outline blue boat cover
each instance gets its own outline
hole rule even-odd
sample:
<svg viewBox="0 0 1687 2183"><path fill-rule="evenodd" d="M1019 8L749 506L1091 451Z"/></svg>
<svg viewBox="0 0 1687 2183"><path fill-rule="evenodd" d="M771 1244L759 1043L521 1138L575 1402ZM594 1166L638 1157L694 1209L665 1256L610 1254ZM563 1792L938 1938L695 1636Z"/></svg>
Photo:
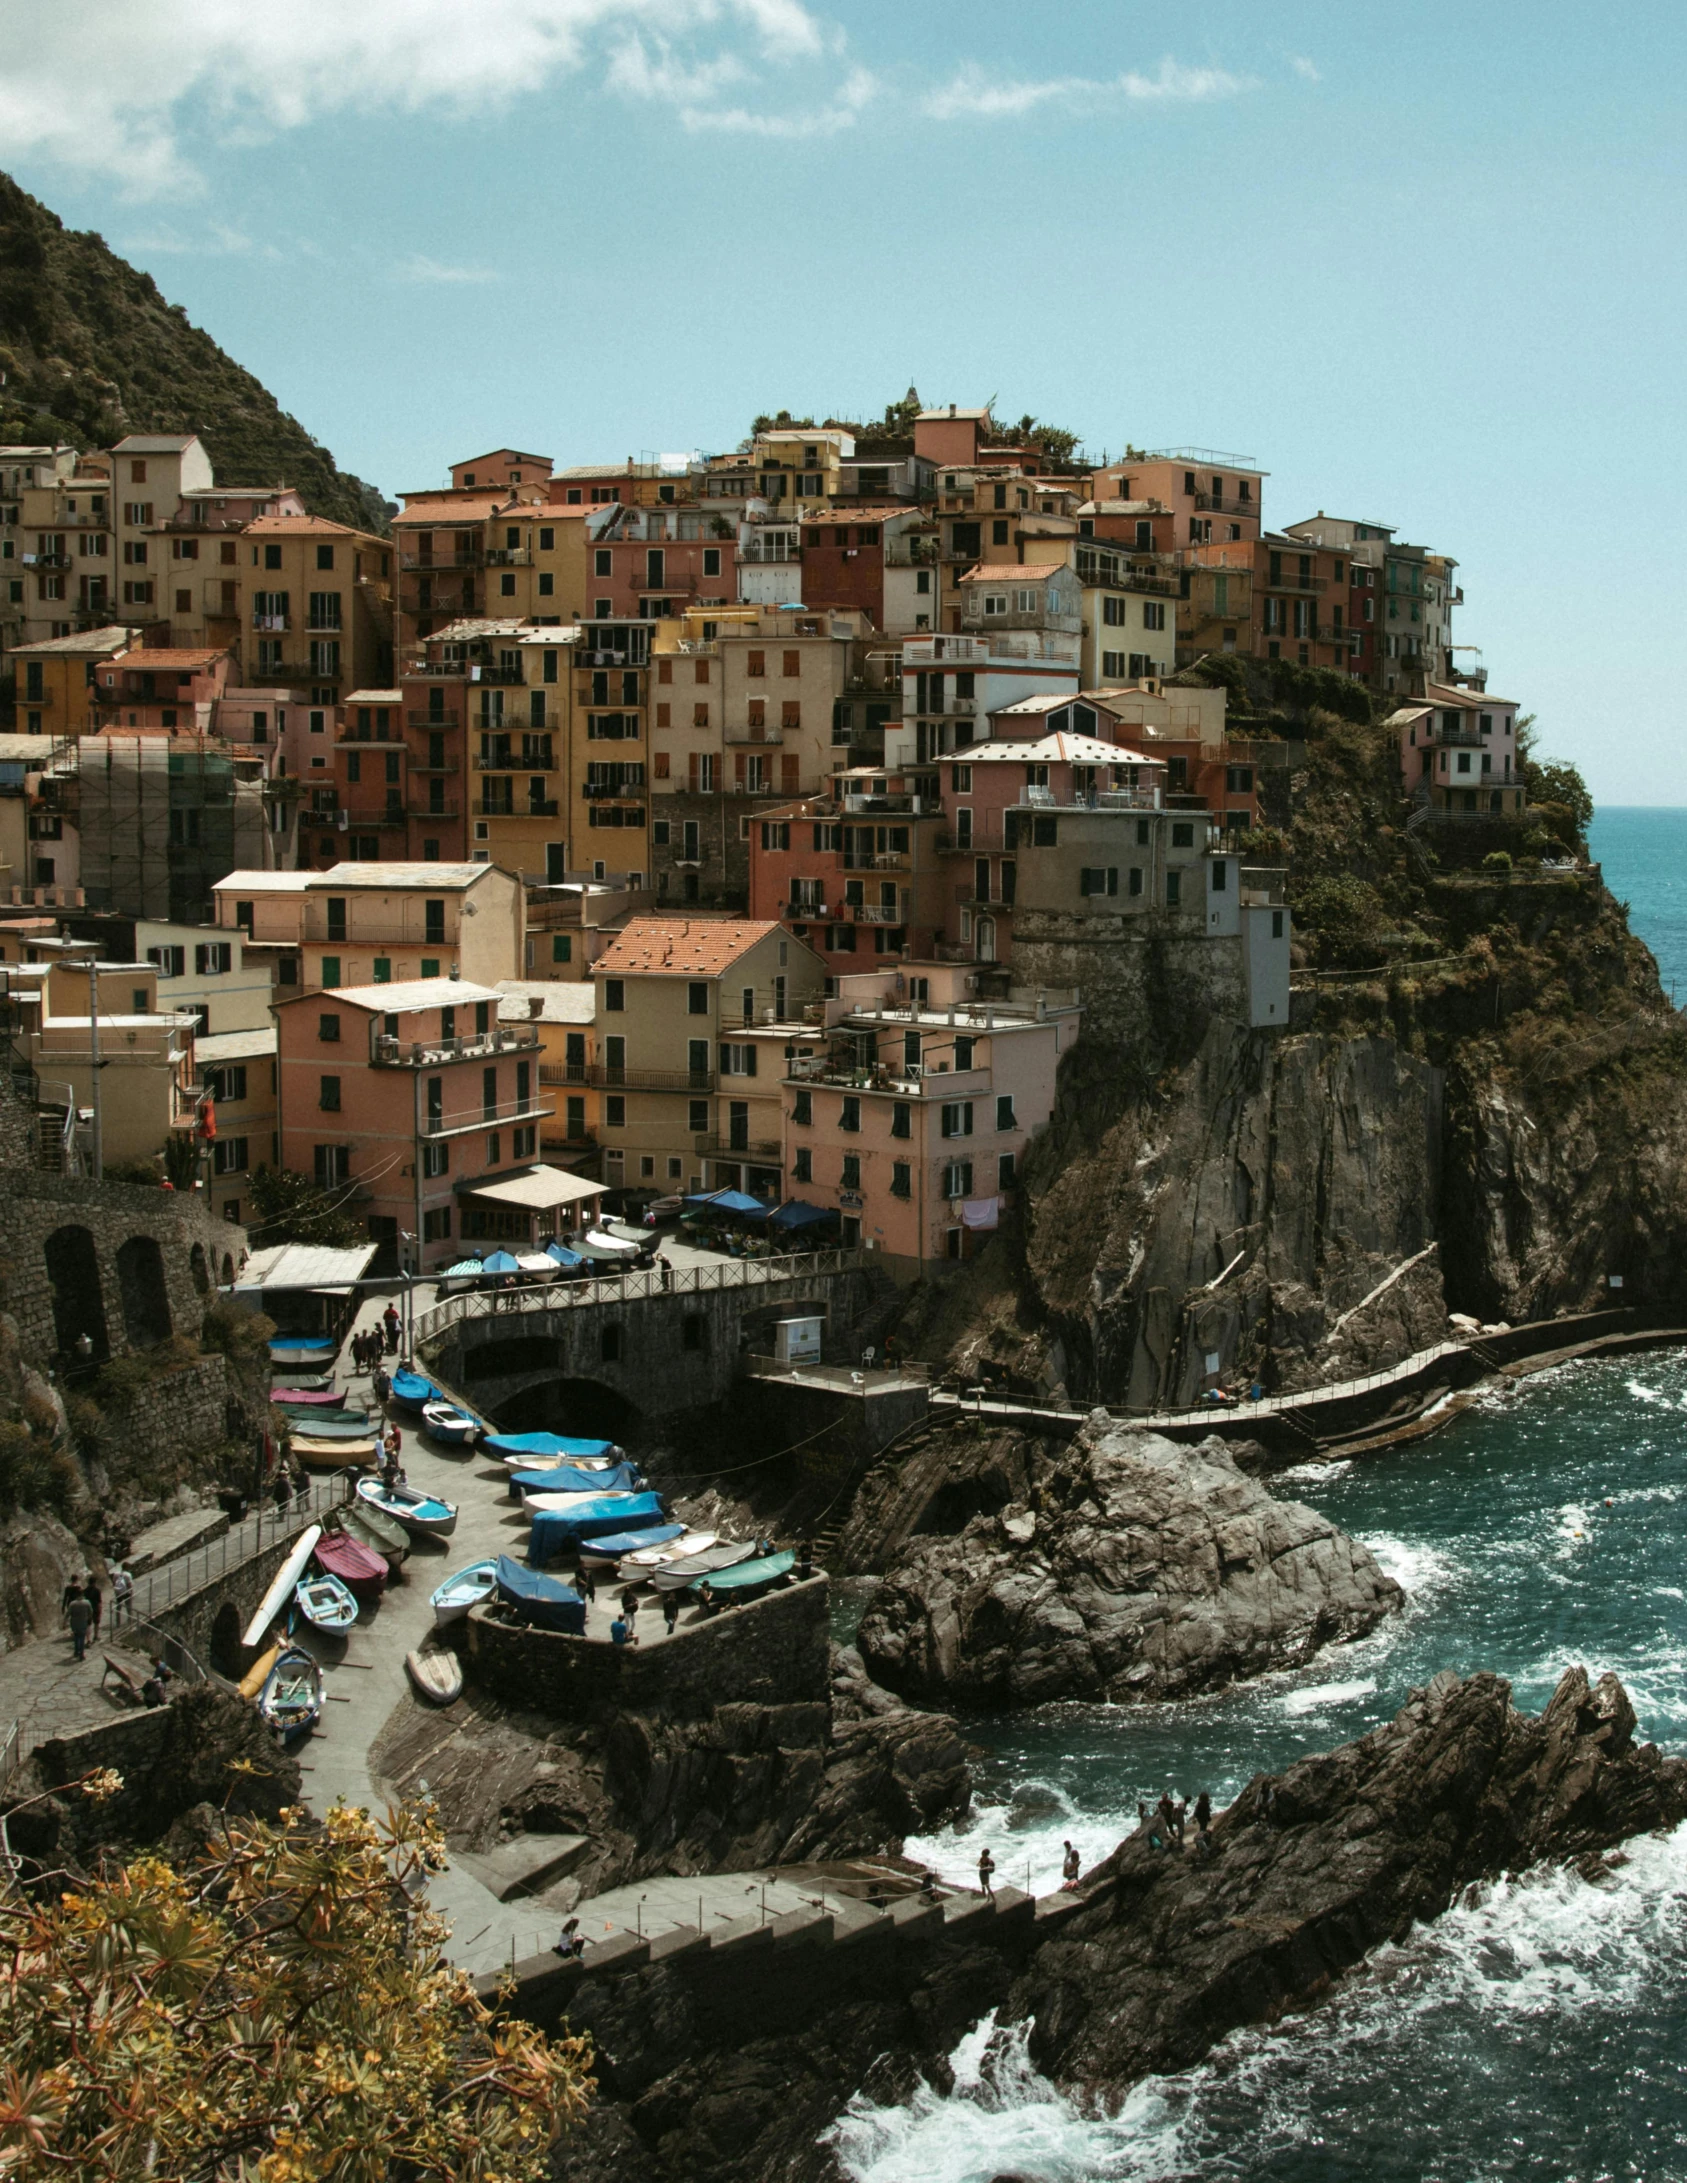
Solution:
<svg viewBox="0 0 1687 2183"><path fill-rule="evenodd" d="M787 1230L793 1230L821 1223L835 1221L840 1217L835 1210L796 1200L786 1200L769 1215L770 1225Z"/></svg>
<svg viewBox="0 0 1687 2183"><path fill-rule="evenodd" d="M666 1544L683 1535L687 1527L682 1523L674 1522L637 1530L591 1537L587 1542L591 1552L617 1558L652 1547Z"/></svg>
<svg viewBox="0 0 1687 2183"><path fill-rule="evenodd" d="M498 1249L489 1254L482 1262L482 1273L501 1274L514 1273L520 1271L518 1258L506 1250Z"/></svg>
<svg viewBox="0 0 1687 2183"><path fill-rule="evenodd" d="M392 1375L391 1392L393 1400L418 1408L425 1402L450 1400L443 1392L423 1376L399 1369Z"/></svg>
<svg viewBox="0 0 1687 2183"><path fill-rule="evenodd" d="M580 1595L557 1579L547 1577L507 1556L498 1556L496 1568L497 1595L533 1625L584 1636L585 1628L585 1604Z"/></svg>
<svg viewBox="0 0 1687 2183"><path fill-rule="evenodd" d="M501 1455L559 1456L572 1459L616 1457L620 1452L616 1444L608 1440L565 1436L547 1432L488 1435L484 1446Z"/></svg>
<svg viewBox="0 0 1687 2183"><path fill-rule="evenodd" d="M326 1352L337 1351L339 1343L335 1337L310 1335L275 1336L268 1345L272 1352L322 1351Z"/></svg>
<svg viewBox="0 0 1687 2183"><path fill-rule="evenodd" d="M608 1535L661 1523L665 1519L660 1497L653 1493L606 1501L581 1495L578 1507L555 1511L534 1512L528 1550L529 1563L543 1568L555 1555L577 1545L582 1537Z"/></svg>
<svg viewBox="0 0 1687 2183"><path fill-rule="evenodd" d="M576 1267L586 1262L581 1255L560 1242L553 1240L546 1248L546 1254L554 1260L559 1267L566 1269Z"/></svg>
<svg viewBox="0 0 1687 2183"><path fill-rule="evenodd" d="M642 1476L631 1462L622 1462L607 1470L587 1472L562 1464L542 1469L513 1471L510 1475L510 1498L517 1502L530 1493L550 1493L586 1496L641 1492L644 1484Z"/></svg>

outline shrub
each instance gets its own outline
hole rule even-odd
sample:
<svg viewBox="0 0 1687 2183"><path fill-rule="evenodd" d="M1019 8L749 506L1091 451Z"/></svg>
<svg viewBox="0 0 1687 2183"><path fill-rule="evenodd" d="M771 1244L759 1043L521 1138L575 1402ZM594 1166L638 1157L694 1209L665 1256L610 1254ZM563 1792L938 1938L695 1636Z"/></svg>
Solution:
<svg viewBox="0 0 1687 2183"><path fill-rule="evenodd" d="M1513 868L1513 860L1510 854L1503 850L1495 850L1486 854L1482 860L1482 870L1497 875L1509 875Z"/></svg>

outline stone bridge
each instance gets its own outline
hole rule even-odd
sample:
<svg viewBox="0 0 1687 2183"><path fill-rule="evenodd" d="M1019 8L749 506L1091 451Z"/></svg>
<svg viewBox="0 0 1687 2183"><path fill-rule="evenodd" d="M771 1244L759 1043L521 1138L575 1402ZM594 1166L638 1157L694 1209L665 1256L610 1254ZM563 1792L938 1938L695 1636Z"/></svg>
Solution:
<svg viewBox="0 0 1687 2183"><path fill-rule="evenodd" d="M479 1410L510 1431L554 1429L626 1439L639 1428L706 1409L725 1400L741 1377L746 1352L771 1353L776 1321L796 1315L822 1316L826 1361L854 1362L865 1342L877 1340L896 1295L893 1283L867 1250L829 1250L768 1259L621 1273L609 1278L468 1293L445 1299L418 1315L415 1338L426 1363Z"/></svg>

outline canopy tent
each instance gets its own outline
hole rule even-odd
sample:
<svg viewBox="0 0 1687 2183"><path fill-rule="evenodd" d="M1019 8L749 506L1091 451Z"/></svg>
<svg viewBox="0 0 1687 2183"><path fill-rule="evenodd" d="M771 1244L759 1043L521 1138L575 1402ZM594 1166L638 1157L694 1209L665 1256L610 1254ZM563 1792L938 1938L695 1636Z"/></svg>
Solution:
<svg viewBox="0 0 1687 2183"><path fill-rule="evenodd" d="M769 1209L765 1202L733 1187L728 1187L711 1194L688 1196L685 1201L687 1206L700 1210L716 1210L744 1217L765 1218Z"/></svg>
<svg viewBox="0 0 1687 2183"><path fill-rule="evenodd" d="M250 1253L235 1284L236 1292L339 1290L362 1279L379 1246L373 1243L343 1248L290 1242Z"/></svg>
<svg viewBox="0 0 1687 2183"><path fill-rule="evenodd" d="M794 1199L785 1201L774 1209L768 1217L770 1226L786 1230L796 1230L835 1221L839 1218L836 1209L818 1206Z"/></svg>
<svg viewBox="0 0 1687 2183"><path fill-rule="evenodd" d="M466 1181L458 1186L463 1194L498 1204L543 1211L604 1196L610 1185L541 1164L526 1171L494 1180Z"/></svg>

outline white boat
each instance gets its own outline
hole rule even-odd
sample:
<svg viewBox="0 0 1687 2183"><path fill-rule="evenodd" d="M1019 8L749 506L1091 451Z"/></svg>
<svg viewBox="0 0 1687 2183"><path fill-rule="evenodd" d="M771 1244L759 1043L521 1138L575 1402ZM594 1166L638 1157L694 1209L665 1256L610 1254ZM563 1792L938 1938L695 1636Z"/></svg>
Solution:
<svg viewBox="0 0 1687 2183"><path fill-rule="evenodd" d="M422 1411L424 1426L430 1437L446 1445L457 1446L471 1445L479 1436L481 1428L477 1420L451 1402L427 1402Z"/></svg>
<svg viewBox="0 0 1687 2183"><path fill-rule="evenodd" d="M547 1492L523 1492L522 1505L531 1513L577 1510L583 1499L590 1499L594 1505L619 1501L638 1501L648 1499L648 1494L633 1491L611 1492L593 1496L583 1496L577 1493Z"/></svg>
<svg viewBox="0 0 1687 2183"><path fill-rule="evenodd" d="M413 1650L406 1654L406 1669L419 1694L438 1706L450 1705L461 1695L463 1684L462 1668L454 1653L444 1650L424 1652Z"/></svg>
<svg viewBox="0 0 1687 2183"><path fill-rule="evenodd" d="M388 1486L378 1479L365 1478L358 1482L357 1495L382 1513L392 1517L414 1535L448 1537L456 1527L458 1511L453 1504L404 1486Z"/></svg>
<svg viewBox="0 0 1687 2183"><path fill-rule="evenodd" d="M561 1466L587 1472L599 1472L615 1468L625 1458L619 1454L604 1457L537 1454L518 1454L502 1453L499 1458L508 1471L540 1471Z"/></svg>
<svg viewBox="0 0 1687 2183"><path fill-rule="evenodd" d="M637 1582L650 1576L653 1570L669 1562L703 1552L717 1544L720 1534L710 1531L687 1533L665 1544L639 1549L622 1557L618 1565L618 1575L626 1581Z"/></svg>
<svg viewBox="0 0 1687 2183"><path fill-rule="evenodd" d="M590 1230L584 1240L584 1249L589 1255L630 1262L651 1246L649 1241L633 1241L608 1235L600 1230Z"/></svg>
<svg viewBox="0 0 1687 2183"><path fill-rule="evenodd" d="M436 1625L444 1625L462 1618L472 1607L493 1596L496 1590L496 1558L473 1563L445 1580L431 1595Z"/></svg>
<svg viewBox="0 0 1687 2183"><path fill-rule="evenodd" d="M313 1523L300 1533L242 1633L241 1644L249 1649L257 1647L292 1596L322 1535L322 1526Z"/></svg>

